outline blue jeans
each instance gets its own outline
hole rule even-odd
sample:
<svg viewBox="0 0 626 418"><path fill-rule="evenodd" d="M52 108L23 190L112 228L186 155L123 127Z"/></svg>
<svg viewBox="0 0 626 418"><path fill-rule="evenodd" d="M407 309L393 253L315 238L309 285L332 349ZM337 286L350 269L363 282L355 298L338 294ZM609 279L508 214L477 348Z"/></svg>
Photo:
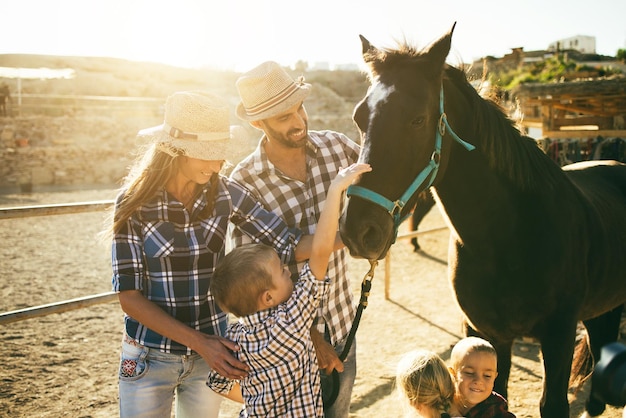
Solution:
<svg viewBox="0 0 626 418"><path fill-rule="evenodd" d="M120 418L136 417L157 418L171 418L172 403L176 401L176 418L218 418L220 405L223 398L207 387L206 382L210 367L198 354L188 355L168 354L133 343L123 341L119 374L119 394Z"/></svg>
<svg viewBox="0 0 626 418"><path fill-rule="evenodd" d="M339 374L339 391L335 402L328 408L325 406L324 410L325 418L348 418L352 393L356 375L356 338L352 344L344 363L344 371ZM324 371L320 371L321 377L322 392L325 393L331 390L332 375L327 375ZM335 347L335 351L340 355L345 345L345 341Z"/></svg>

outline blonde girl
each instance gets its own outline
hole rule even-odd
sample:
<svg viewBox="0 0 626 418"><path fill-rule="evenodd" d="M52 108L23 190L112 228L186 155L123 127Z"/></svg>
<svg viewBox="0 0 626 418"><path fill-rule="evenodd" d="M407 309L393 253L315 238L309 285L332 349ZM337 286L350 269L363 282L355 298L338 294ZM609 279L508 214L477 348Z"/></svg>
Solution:
<svg viewBox="0 0 626 418"><path fill-rule="evenodd" d="M424 418L449 418L449 409L454 397L455 390L454 385L446 364L437 354L426 350L415 350L405 354L398 363L396 375L396 385L400 396L407 407L407 416L414 416Z"/></svg>

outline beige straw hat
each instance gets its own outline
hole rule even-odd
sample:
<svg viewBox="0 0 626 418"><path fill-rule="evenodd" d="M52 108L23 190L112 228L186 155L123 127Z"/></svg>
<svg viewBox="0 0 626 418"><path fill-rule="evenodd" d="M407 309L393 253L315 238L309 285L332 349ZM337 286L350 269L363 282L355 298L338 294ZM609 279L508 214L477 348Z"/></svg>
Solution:
<svg viewBox="0 0 626 418"><path fill-rule="evenodd" d="M304 78L300 77L296 83L280 65L272 61L263 63L244 74L237 80L236 84L241 100L236 109L236 114L240 119L248 121L255 121L269 118L282 113L305 99L309 93L311 85L304 82Z"/></svg>
<svg viewBox="0 0 626 418"><path fill-rule="evenodd" d="M232 137L230 129L228 105L223 99L209 92L197 91L184 91L175 93L168 97L165 104L164 124L139 131L138 137L152 141L156 144L157 149L173 156L183 155L193 158L204 160L226 160L241 148L239 136Z"/></svg>

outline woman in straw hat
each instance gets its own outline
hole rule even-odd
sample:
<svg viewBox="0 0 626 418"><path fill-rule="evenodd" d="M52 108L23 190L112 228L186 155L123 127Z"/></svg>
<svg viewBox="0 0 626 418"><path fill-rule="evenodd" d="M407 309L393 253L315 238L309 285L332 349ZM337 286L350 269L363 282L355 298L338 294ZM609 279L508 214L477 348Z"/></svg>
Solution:
<svg viewBox="0 0 626 418"><path fill-rule="evenodd" d="M272 245L285 263L295 256L293 249L301 234L289 230L279 217L264 209L246 189L220 174L226 159L242 145L230 136L228 106L218 97L202 92L178 92L166 99L164 124L138 132L140 137L149 140L149 147L127 177L116 202L112 230L113 235L112 282L126 317L119 374L120 417L171 417L172 402L176 399L176 417L217 417L222 398L206 387L206 379L211 369L229 378L238 379L245 377L248 368L230 353L239 349L234 343L220 336L226 330L227 316L217 307L209 290L209 283L216 264L225 254L225 239L227 228L230 222L254 241Z"/></svg>

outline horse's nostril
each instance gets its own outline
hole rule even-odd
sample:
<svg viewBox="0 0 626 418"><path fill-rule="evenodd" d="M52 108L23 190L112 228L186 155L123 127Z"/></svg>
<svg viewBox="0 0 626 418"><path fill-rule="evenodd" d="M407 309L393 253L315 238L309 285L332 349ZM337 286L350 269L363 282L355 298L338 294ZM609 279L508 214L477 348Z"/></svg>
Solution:
<svg viewBox="0 0 626 418"><path fill-rule="evenodd" d="M381 231L379 226L374 224L369 224L371 225L364 226L362 230L361 241L362 246L368 252L373 252L379 251L382 241L381 237L382 237Z"/></svg>
<svg viewBox="0 0 626 418"><path fill-rule="evenodd" d="M380 241L380 232L378 228L374 228L370 227L365 232L363 236L363 243L366 248L370 248L373 246L377 245Z"/></svg>
<svg viewBox="0 0 626 418"><path fill-rule="evenodd" d="M364 208L357 205L365 202L358 200L349 203L346 213L348 215L343 218L340 226L341 236L352 257L370 259L379 259L385 255L387 250L391 244L393 229L393 221L387 212L375 206L372 211L367 210L369 206L366 204Z"/></svg>

